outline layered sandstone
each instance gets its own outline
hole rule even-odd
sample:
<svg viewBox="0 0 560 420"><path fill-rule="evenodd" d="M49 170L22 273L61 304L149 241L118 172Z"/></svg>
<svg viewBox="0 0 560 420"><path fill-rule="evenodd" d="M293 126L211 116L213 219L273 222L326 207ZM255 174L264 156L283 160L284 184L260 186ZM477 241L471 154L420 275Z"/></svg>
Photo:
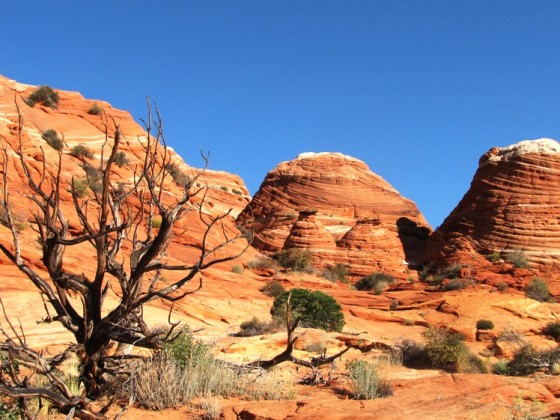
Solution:
<svg viewBox="0 0 560 420"><path fill-rule="evenodd" d="M424 242L430 231L430 227L414 203L403 197L385 180L372 172L365 163L355 158L337 153L305 153L290 161L281 163L268 174L249 206L238 216L238 223L249 229L254 229L255 237L253 245L262 251L273 252L290 247L305 247L320 255L323 263L344 263L356 268L353 274L360 275L381 269L398 273L406 272L406 261L413 262L421 256ZM314 212L312 224L323 226L309 230L306 241L295 242L290 236L301 229L296 226L304 221L298 218L301 210L310 210ZM361 220L379 220L378 224L362 224ZM325 237L325 231L329 233L332 239ZM338 245L334 249L333 242ZM355 232L349 233L355 227Z"/></svg>
<svg viewBox="0 0 560 420"><path fill-rule="evenodd" d="M521 251L529 262L530 268L545 276L560 269L560 143L551 139L539 139L531 141L523 141L508 147L491 149L481 157L478 168L469 189L457 206L434 234L430 242L429 258L434 261L451 258L455 254L467 251L474 255L479 254L484 256L494 253L499 253L505 258L514 251Z"/></svg>

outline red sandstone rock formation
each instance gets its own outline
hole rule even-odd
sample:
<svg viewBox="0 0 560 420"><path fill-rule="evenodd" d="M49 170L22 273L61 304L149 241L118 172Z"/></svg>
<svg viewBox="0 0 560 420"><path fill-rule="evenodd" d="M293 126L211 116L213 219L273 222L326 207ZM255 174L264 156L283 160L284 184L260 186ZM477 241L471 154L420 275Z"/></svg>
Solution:
<svg viewBox="0 0 560 420"><path fill-rule="evenodd" d="M315 253L320 255L323 264L339 262L355 266L351 274L358 275L367 274L381 269L402 274L407 270L404 261L415 261L422 255L423 243L430 231L428 224L413 202L403 197L382 178L372 172L365 163L357 159L337 153L306 153L291 161L281 163L269 173L250 204L252 214L247 207L238 218L238 223L248 228L254 225L255 233L254 246L264 251L275 252L288 247L308 247ZM305 241L288 239L301 229L293 224L304 225L304 220L296 218L300 209L311 209L315 211L309 237ZM356 232L349 233L362 218L380 220L378 225L373 224L356 227ZM332 240L325 237L325 230L331 235ZM332 245L338 241L336 251ZM318 223L322 224L324 228L317 228Z"/></svg>
<svg viewBox="0 0 560 420"><path fill-rule="evenodd" d="M520 250L529 261L530 267L541 275L548 277L560 268L560 144L552 139L540 139L531 141L524 141L505 148L493 148L481 157L478 168L469 190L457 206L435 233L430 241L429 259L436 262L451 259L459 253L470 253L473 261L482 261L480 255L485 256L494 253L500 253L505 258L514 251ZM560 292L560 283L551 285Z"/></svg>

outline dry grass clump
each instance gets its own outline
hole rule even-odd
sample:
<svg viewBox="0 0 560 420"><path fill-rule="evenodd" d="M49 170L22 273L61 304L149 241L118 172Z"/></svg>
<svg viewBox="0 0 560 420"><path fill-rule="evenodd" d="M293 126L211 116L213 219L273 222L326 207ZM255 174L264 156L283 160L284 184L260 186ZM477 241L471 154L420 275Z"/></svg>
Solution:
<svg viewBox="0 0 560 420"><path fill-rule="evenodd" d="M140 405L148 409L157 410L175 406L189 404L194 397L204 398L213 407L206 407L210 411L216 407L214 397L230 397L234 396L251 400L289 398L291 394L286 382L279 379L274 372L266 372L259 370L246 370L216 359L212 356L209 346L195 341L190 333L184 333L171 344L150 359L138 365L125 391L129 395Z"/></svg>
<svg viewBox="0 0 560 420"><path fill-rule="evenodd" d="M351 392L354 398L361 400L379 398L392 395L393 391L391 386L387 379L379 375L376 364L362 360L354 360L347 365L350 378Z"/></svg>
<svg viewBox="0 0 560 420"><path fill-rule="evenodd" d="M240 337L248 337L252 336L270 334L275 333L282 329L283 325L279 320L275 318L268 322L264 321L261 321L255 317L251 320L243 322L240 326L240 331L236 335Z"/></svg>

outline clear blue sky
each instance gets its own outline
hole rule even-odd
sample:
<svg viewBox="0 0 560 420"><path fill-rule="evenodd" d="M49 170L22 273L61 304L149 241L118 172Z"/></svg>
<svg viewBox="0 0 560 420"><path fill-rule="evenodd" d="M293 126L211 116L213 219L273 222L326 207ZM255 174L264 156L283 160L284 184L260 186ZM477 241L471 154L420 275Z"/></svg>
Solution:
<svg viewBox="0 0 560 420"><path fill-rule="evenodd" d="M413 199L434 227L440 224L467 191L481 154L494 146L505 146L521 140L543 137L560 138L560 0L506 1L412 0L402 1L256 0L142 1L51 1L5 1L0 28L1 74L24 83L47 84L60 89L80 91L85 97L106 100L139 118L145 115L145 96L155 97L163 113L168 141L189 164L199 165L199 148L211 150L211 168L240 174L253 195L268 172L281 161L289 160L306 151L338 151L361 159L407 197Z"/></svg>

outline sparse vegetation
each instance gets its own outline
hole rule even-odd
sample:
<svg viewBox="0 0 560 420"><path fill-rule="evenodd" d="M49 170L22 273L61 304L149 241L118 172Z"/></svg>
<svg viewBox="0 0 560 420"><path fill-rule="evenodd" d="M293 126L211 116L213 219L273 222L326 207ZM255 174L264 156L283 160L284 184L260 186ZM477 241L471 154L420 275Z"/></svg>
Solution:
<svg viewBox="0 0 560 420"><path fill-rule="evenodd" d="M464 337L462 334L449 331L445 329L429 329L423 333L426 343L424 349L429 360L432 366L438 368L451 372L476 373L485 373L487 370L482 360L470 352L464 341Z"/></svg>
<svg viewBox="0 0 560 420"><path fill-rule="evenodd" d="M168 173L172 178L176 185L180 187L185 187L189 185L190 181L189 177L183 172L181 171L177 165L173 163L169 163L166 167L166 169Z"/></svg>
<svg viewBox="0 0 560 420"><path fill-rule="evenodd" d="M483 319L479 319L476 324L476 328L479 330L490 330L494 329L494 324L491 320Z"/></svg>
<svg viewBox="0 0 560 420"><path fill-rule="evenodd" d="M525 288L525 293L526 297L536 300L540 302L548 302L552 300L552 299L548 285L545 280L541 278L535 277L531 281Z"/></svg>
<svg viewBox="0 0 560 420"><path fill-rule="evenodd" d="M355 399L363 400L372 399L393 395L392 387L386 379L380 377L376 366L372 363L358 359L350 362L347 367L351 382L351 391Z"/></svg>
<svg viewBox="0 0 560 420"><path fill-rule="evenodd" d="M527 268L529 264L527 259L523 251L521 250L513 250L509 252L508 252L505 257L506 261L510 263L516 268Z"/></svg>
<svg viewBox="0 0 560 420"><path fill-rule="evenodd" d="M159 217L153 217L151 223L151 227L155 229L159 229L160 228L162 223L162 219Z"/></svg>
<svg viewBox="0 0 560 420"><path fill-rule="evenodd" d="M364 277L356 282L355 286L357 290L364 291L371 291L373 290L375 294L381 294L385 288L389 285L394 283L395 279L390 275L385 273L377 272Z"/></svg>
<svg viewBox="0 0 560 420"><path fill-rule="evenodd" d="M334 265L328 264L324 270L323 277L333 282L340 282L347 283L347 277L350 271L350 267L346 264L338 263Z"/></svg>
<svg viewBox="0 0 560 420"><path fill-rule="evenodd" d="M447 291L462 290L473 284L473 280L469 278L455 278L446 283L443 287L443 291Z"/></svg>
<svg viewBox="0 0 560 420"><path fill-rule="evenodd" d="M58 108L59 100L59 94L55 91L49 86L40 86L25 100L26 104L32 107L38 103L47 107L54 109Z"/></svg>
<svg viewBox="0 0 560 420"><path fill-rule="evenodd" d="M286 304L289 297L290 299L290 309L292 321L300 317L302 325L313 328L323 329L327 331L341 331L345 323L343 314L340 306L335 299L325 293L318 291L312 291L305 289L296 288L285 292L281 295L275 298L271 312L274 317L284 321L286 314Z"/></svg>
<svg viewBox="0 0 560 420"><path fill-rule="evenodd" d="M509 375L518 376L525 376L542 370L548 373L552 373L558 363L560 363L560 348L540 351L536 349L530 344L527 344L522 347L514 354L514 358L507 364L507 371Z"/></svg>
<svg viewBox="0 0 560 420"><path fill-rule="evenodd" d="M284 287L279 281L276 280L272 280L268 282L260 289L259 290L266 295L273 298L276 298L280 296L286 292L284 291L286 291Z"/></svg>
<svg viewBox="0 0 560 420"><path fill-rule="evenodd" d="M491 254L487 255L486 259L490 262L492 263L496 263L501 260L501 256L499 252L492 252Z"/></svg>
<svg viewBox="0 0 560 420"><path fill-rule="evenodd" d="M500 292L505 292L508 288L509 287L508 284L504 282L500 282L497 287Z"/></svg>
<svg viewBox="0 0 560 420"><path fill-rule="evenodd" d="M247 268L254 270L267 270L271 269L276 271L278 268L277 262L274 260L266 256L260 256L260 257L247 263Z"/></svg>
<svg viewBox="0 0 560 420"><path fill-rule="evenodd" d="M86 146L82 144L80 144L73 147L70 154L75 157L83 159L93 159L94 156L92 151Z"/></svg>
<svg viewBox="0 0 560 420"><path fill-rule="evenodd" d="M86 196L88 191L89 187L87 180L82 178L73 178L72 181L72 190L74 194L77 198L82 198Z"/></svg>
<svg viewBox="0 0 560 420"><path fill-rule="evenodd" d="M238 274L242 274L244 270L242 266L238 265L234 265L231 270L233 273Z"/></svg>
<svg viewBox="0 0 560 420"><path fill-rule="evenodd" d="M560 322L550 322L543 328L542 332L543 334L553 338L554 340L559 341L560 341Z"/></svg>
<svg viewBox="0 0 560 420"><path fill-rule="evenodd" d="M457 263L449 266L445 268L442 274L447 278L450 279L455 279L459 277L462 269L463 269L463 265L459 263Z"/></svg>
<svg viewBox="0 0 560 420"><path fill-rule="evenodd" d="M58 151L62 150L64 146L64 145L57 132L53 129L48 129L42 133L42 138L46 141L49 146Z"/></svg>
<svg viewBox="0 0 560 420"><path fill-rule="evenodd" d="M89 114L98 116L102 114L103 110L101 106L100 107L97 103L93 103L87 112Z"/></svg>
<svg viewBox="0 0 560 420"><path fill-rule="evenodd" d="M127 166L125 165L129 164L129 160L125 153L126 152L120 151L115 154L114 163L119 167Z"/></svg>
<svg viewBox="0 0 560 420"><path fill-rule="evenodd" d="M244 322L240 325L240 329L236 336L242 337L246 337L260 335L271 334L279 331L282 327L281 321L275 318L268 322L259 320L255 316L253 319Z"/></svg>
<svg viewBox="0 0 560 420"><path fill-rule="evenodd" d="M290 269L296 272L308 272L312 271L311 262L312 258L312 254L310 250L306 249L298 248L290 248L281 251L274 255L274 259L285 269Z"/></svg>

